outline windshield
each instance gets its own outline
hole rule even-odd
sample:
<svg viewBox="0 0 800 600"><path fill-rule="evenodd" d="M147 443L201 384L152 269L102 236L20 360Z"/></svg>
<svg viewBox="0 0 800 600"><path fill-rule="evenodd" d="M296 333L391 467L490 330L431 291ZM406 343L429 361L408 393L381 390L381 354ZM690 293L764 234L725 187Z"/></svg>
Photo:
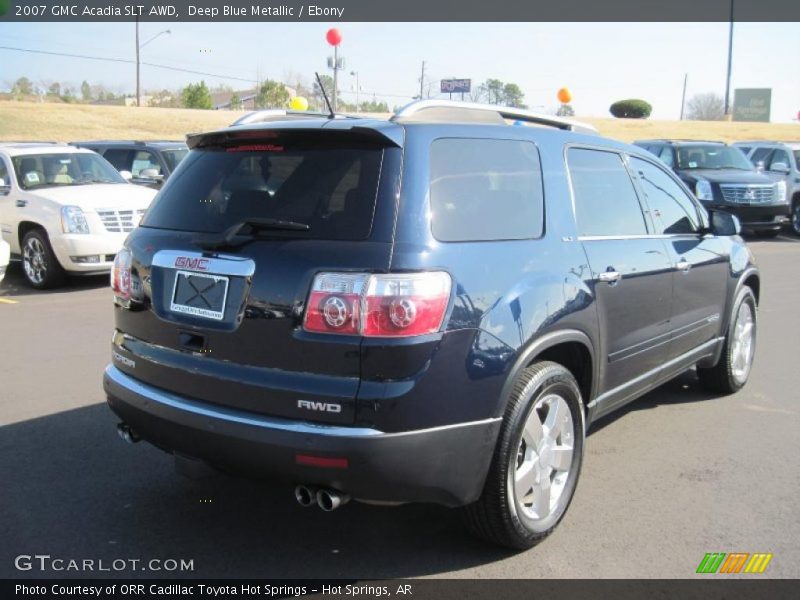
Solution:
<svg viewBox="0 0 800 600"><path fill-rule="evenodd" d="M188 153L188 148L180 148L182 149L162 150L162 155L170 173L175 170L177 166L185 157Z"/></svg>
<svg viewBox="0 0 800 600"><path fill-rule="evenodd" d="M678 169L735 169L753 171L754 167L747 159L742 151L734 147L708 144L710 145L696 145L677 147Z"/></svg>
<svg viewBox="0 0 800 600"><path fill-rule="evenodd" d="M284 140L264 144L236 145L232 147L192 150L150 207L142 226L209 233L218 233L249 219L275 219L308 225L308 229L277 230L258 233L270 236L336 240L359 240L368 237L372 223L383 150L373 145L349 143L327 143Z"/></svg>
<svg viewBox="0 0 800 600"><path fill-rule="evenodd" d="M104 183L123 184L127 183L123 177L103 158L93 153L50 153L46 154L25 155L12 157L12 161L17 180L21 188L27 190L57 186L83 185Z"/></svg>

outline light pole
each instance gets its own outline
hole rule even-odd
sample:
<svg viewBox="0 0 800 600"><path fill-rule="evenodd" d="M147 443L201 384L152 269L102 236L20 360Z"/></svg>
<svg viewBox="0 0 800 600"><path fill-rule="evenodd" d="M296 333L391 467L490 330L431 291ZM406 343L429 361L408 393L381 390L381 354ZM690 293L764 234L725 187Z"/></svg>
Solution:
<svg viewBox="0 0 800 600"><path fill-rule="evenodd" d="M729 37L728 51L727 72L726 82L725 103L724 113L726 117L730 114L730 86L732 66L732 49L733 39L734 17L734 0L731 0L730 5L730 14Z"/></svg>
<svg viewBox="0 0 800 600"><path fill-rule="evenodd" d="M338 71L344 67L344 59L340 59L338 55L338 47L342 40L342 35L338 28L331 28L326 33L326 39L329 45L333 46L334 52L333 58L328 58L329 67L333 69L333 80L332 107L334 113L337 109L338 99Z"/></svg>
<svg viewBox="0 0 800 600"><path fill-rule="evenodd" d="M356 78L356 113L360 113L360 109L359 94L360 90L359 79L359 75L358 71L351 71L350 74Z"/></svg>
<svg viewBox="0 0 800 600"><path fill-rule="evenodd" d="M150 43L163 34L171 34L171 30L167 29L160 32L153 36L145 42L140 44L139 39L140 39L139 28L139 21L137 17L136 22L136 32L135 36L136 40L136 103L137 107L141 106L140 79L140 53L142 48Z"/></svg>

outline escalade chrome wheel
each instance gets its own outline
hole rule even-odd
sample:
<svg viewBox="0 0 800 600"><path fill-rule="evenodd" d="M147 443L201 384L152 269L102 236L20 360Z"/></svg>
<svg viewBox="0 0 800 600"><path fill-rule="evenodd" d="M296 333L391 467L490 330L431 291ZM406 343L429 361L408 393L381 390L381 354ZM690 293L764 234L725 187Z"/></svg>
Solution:
<svg viewBox="0 0 800 600"><path fill-rule="evenodd" d="M58 284L63 278L63 271L53 253L46 235L42 230L34 229L25 234L22 244L22 261L24 273L27 281L32 287L39 289L48 288Z"/></svg>
<svg viewBox="0 0 800 600"><path fill-rule="evenodd" d="M466 525L478 536L501 545L517 549L529 548L549 535L566 512L576 487L582 461L584 437L584 412L579 386L571 373L560 364L543 361L524 369L515 382L484 489L479 500L464 509Z"/></svg>
<svg viewBox="0 0 800 600"><path fill-rule="evenodd" d="M751 371L755 350L757 330L757 319L755 295L749 287L744 286L739 292L734 303L720 359L715 366L708 368L697 367L697 372L701 383L709 390L725 394L733 393L745 386Z"/></svg>
<svg viewBox="0 0 800 600"><path fill-rule="evenodd" d="M796 200L792 211L791 222L792 228L795 234L800 235L800 200Z"/></svg>

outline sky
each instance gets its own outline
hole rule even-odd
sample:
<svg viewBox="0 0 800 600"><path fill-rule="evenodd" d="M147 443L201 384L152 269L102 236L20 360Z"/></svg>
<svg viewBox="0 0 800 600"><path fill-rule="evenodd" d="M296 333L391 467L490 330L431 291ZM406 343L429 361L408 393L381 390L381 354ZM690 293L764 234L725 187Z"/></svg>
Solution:
<svg viewBox="0 0 800 600"><path fill-rule="evenodd" d="M573 93L572 104L578 116L607 116L611 102L632 97L645 99L653 105L653 119L675 119L679 117L684 74L688 74L687 99L696 93L713 92L724 96L729 23L337 23L344 37L339 53L346 58L346 70L339 75L344 100L355 101L355 79L349 71L359 71L360 99L386 100L390 107L403 105L418 93L422 60L426 61L426 76L435 98L440 78L471 78L474 86L490 77L519 84L525 94L525 102L533 109L550 112L557 107L556 90L566 85ZM250 80L270 78L284 80L290 72L299 73L309 85L315 70L327 74L326 57L332 53L324 38L330 23L177 23L142 23L142 43L164 30L171 29L142 48L142 61ZM732 90L737 87L772 87L772 121L781 123L797 120L800 102L800 23L736 23L734 31ZM0 23L0 45L128 59L135 58L134 25L130 23ZM135 86L135 65L31 54L0 50L0 88L8 88L17 77L26 76L34 81L61 81L78 87L83 80L103 84L115 91L133 93ZM222 83L246 90L248 83L229 79L180 73L144 66L141 73L144 90L174 89L203 78L211 87Z"/></svg>

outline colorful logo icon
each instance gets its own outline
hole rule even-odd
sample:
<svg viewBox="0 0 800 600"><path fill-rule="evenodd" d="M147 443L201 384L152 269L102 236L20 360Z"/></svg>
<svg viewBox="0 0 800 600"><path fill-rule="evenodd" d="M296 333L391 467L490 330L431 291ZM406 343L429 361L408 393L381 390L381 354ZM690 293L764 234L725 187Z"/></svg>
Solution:
<svg viewBox="0 0 800 600"><path fill-rule="evenodd" d="M757 574L764 573L773 556L773 553L743 553L706 553L704 557L697 568L696 572L703 574L731 574L748 573Z"/></svg>

